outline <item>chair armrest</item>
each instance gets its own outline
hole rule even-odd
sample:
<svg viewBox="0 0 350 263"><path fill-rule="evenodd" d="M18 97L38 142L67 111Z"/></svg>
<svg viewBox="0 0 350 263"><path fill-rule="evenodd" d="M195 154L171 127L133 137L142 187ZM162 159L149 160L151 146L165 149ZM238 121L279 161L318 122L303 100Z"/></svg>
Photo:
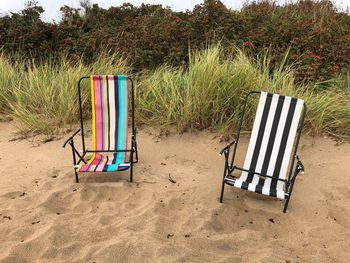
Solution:
<svg viewBox="0 0 350 263"><path fill-rule="evenodd" d="M302 173L300 174L304 174L305 172L305 168L298 155L296 155L297 162L297 166L296 169L299 170L297 171Z"/></svg>
<svg viewBox="0 0 350 263"><path fill-rule="evenodd" d="M298 155L296 155L295 158L297 161L297 162L294 172L293 176L289 179L287 183L288 185L295 180L299 173L304 174L305 170L304 166L300 159Z"/></svg>
<svg viewBox="0 0 350 263"><path fill-rule="evenodd" d="M76 136L80 131L80 130L79 128L76 132L65 141L62 147L65 148L66 144L73 140L74 136Z"/></svg>
<svg viewBox="0 0 350 263"><path fill-rule="evenodd" d="M223 153L228 151L236 142L235 138L233 141L222 149L219 154L221 156Z"/></svg>
<svg viewBox="0 0 350 263"><path fill-rule="evenodd" d="M136 127L133 129L132 140L136 140L136 137L137 131Z"/></svg>

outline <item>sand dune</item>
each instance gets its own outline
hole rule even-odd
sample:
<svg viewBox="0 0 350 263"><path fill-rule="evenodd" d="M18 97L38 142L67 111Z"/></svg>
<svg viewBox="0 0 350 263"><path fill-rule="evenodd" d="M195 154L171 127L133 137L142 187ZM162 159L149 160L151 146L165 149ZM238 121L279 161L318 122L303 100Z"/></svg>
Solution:
<svg viewBox="0 0 350 263"><path fill-rule="evenodd" d="M129 184L127 173L115 174L86 174L81 176L81 183L75 184L72 170L70 149L61 149L63 139L38 145L27 140L9 141L13 136L11 124L1 123L0 131L0 262L349 262L350 256L350 162L350 144L338 145L331 139L302 137L300 152L306 167L306 174L298 178L287 215L282 213L283 202L256 194L227 187L224 205L218 202L223 166L223 158L218 156L219 149L224 145L213 134L206 132L160 137L145 129L138 134L140 163L135 166L135 183ZM242 151L247 145L247 139L243 138ZM176 182L169 182L169 173Z"/></svg>

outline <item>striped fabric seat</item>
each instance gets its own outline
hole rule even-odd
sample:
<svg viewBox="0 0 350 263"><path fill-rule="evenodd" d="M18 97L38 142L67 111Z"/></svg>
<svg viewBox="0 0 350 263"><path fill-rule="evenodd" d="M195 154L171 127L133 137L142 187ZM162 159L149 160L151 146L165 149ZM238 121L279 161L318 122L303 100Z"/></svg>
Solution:
<svg viewBox="0 0 350 263"><path fill-rule="evenodd" d="M91 86L92 116L92 130L93 150L97 151L112 150L127 150L128 142L128 90L129 82L127 76L100 75L90 76ZM116 153L110 152L98 152L93 154L91 158L86 164L80 163L76 168L76 172L111 172L128 169L130 165L129 155L125 152L120 152Z"/></svg>
<svg viewBox="0 0 350 263"><path fill-rule="evenodd" d="M287 180L288 169L294 142L298 128L299 122L303 108L304 100L262 92L261 93L251 136L243 168L240 178L235 178L230 175L225 178L226 183L235 187L283 199L288 197L286 190L286 182L258 175L259 174L281 179Z"/></svg>

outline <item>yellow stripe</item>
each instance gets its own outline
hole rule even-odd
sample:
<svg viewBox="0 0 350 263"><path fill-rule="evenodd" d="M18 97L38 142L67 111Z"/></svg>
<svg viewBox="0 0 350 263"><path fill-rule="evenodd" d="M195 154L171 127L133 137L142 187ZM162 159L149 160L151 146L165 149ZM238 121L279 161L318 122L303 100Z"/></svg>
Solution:
<svg viewBox="0 0 350 263"><path fill-rule="evenodd" d="M81 162L78 166L78 168L76 168L76 172L79 172L83 164L83 162Z"/></svg>

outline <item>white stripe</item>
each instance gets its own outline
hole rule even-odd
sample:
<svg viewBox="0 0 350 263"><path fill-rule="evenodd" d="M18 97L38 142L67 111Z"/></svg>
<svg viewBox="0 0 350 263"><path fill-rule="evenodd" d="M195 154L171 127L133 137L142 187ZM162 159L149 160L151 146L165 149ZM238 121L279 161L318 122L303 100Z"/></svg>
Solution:
<svg viewBox="0 0 350 263"><path fill-rule="evenodd" d="M242 184L242 182L240 178L238 181L237 179L234 183L234 186L238 188L241 188Z"/></svg>
<svg viewBox="0 0 350 263"><path fill-rule="evenodd" d="M298 126L300 117L302 110L304 101L298 99L296 105L296 106L293 117L291 127L289 133L282 163L280 171L279 178L284 179L286 178L288 166L290 161L291 154L293 147L294 141L295 139ZM277 185L277 189L279 190L283 190L284 182L278 181Z"/></svg>
<svg viewBox="0 0 350 263"><path fill-rule="evenodd" d="M285 125L290 105L291 99L291 97L285 97L284 103L282 109L280 118L278 126L276 133L275 141L273 147L269 164L267 171L267 175L271 175L272 176L274 171L278 154ZM264 184L263 190L263 194L268 195L269 195L270 188L271 182L271 178L266 178Z"/></svg>
<svg viewBox="0 0 350 263"><path fill-rule="evenodd" d="M114 76L111 81L111 79L108 78L109 99L110 117L109 121L110 123L110 133L109 131L110 138L109 136L110 144L110 150L115 150L115 138L116 120L115 101L115 93Z"/></svg>
<svg viewBox="0 0 350 263"><path fill-rule="evenodd" d="M277 198L284 199L285 199L285 194L284 189L280 189L282 190L277 190L276 194ZM282 182L283 184L285 183L283 182Z"/></svg>
<svg viewBox="0 0 350 263"><path fill-rule="evenodd" d="M243 167L244 169L249 170L249 169L253 154L257 138L261 120L266 100L267 94L266 92L261 92L255 119L251 136L247 152L245 160ZM245 181L246 181L248 174L247 172L243 171L240 177L240 180Z"/></svg>

